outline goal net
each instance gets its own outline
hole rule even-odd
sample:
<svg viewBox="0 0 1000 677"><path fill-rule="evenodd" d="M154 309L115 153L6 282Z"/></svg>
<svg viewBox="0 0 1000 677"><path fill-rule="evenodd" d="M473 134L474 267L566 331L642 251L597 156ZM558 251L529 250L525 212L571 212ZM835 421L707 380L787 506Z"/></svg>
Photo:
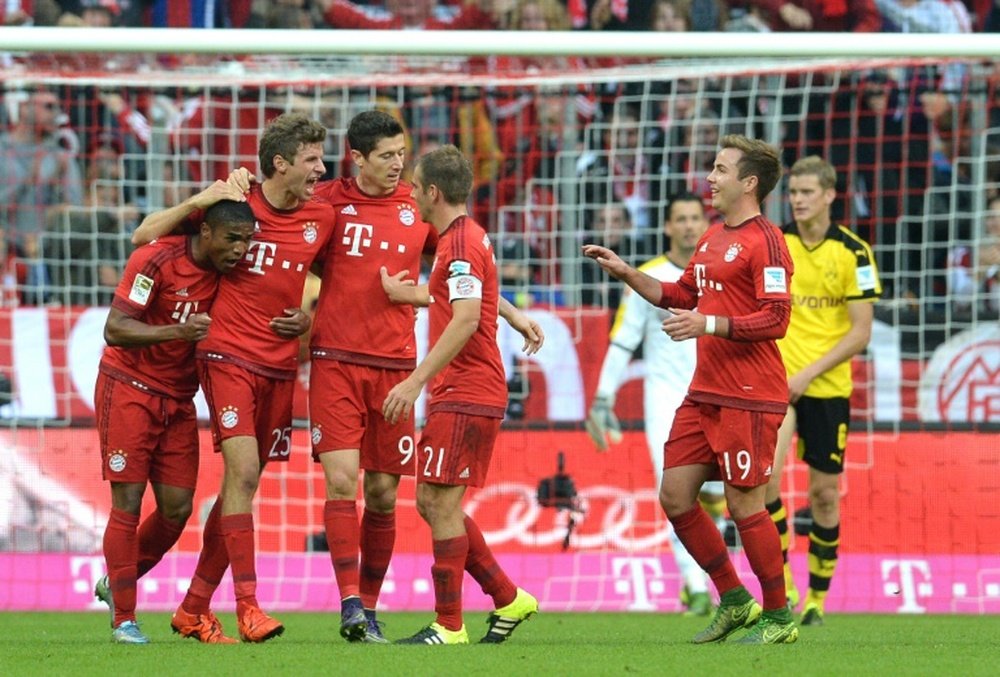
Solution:
<svg viewBox="0 0 1000 677"><path fill-rule="evenodd" d="M676 610L681 582L672 559L644 430L642 353L633 360L616 401L625 439L601 456L581 426L595 391L620 288L579 255L583 242L608 242L636 264L667 250L662 226L669 197L686 191L707 199L707 178L721 135L740 132L778 145L785 166L810 153L828 158L839 170L834 216L872 244L884 286L869 349L854 361L855 395L844 479L841 563L827 609L894 612L1000 612L1000 517L992 491L1000 478L997 456L1000 415L1000 295L996 264L976 267L1000 244L1000 77L996 62L911 59L618 59L602 57L436 57L204 56L179 52L168 56L138 53L66 54L27 52L3 56L0 158L0 226L3 236L0 358L0 608L90 608L93 583L103 572L101 541L110 495L101 478L92 399L107 307L130 249L129 236L144 214L176 203L240 165L257 171L257 134L273 116L302 110L327 126L326 162L331 178L353 171L344 134L353 114L377 107L405 124L410 159L440 144L454 143L472 159L476 177L470 211L494 238L503 290L545 328L548 343L538 355L524 359L508 329L500 333L512 399L485 489L470 493L467 506L513 579L537 593L546 609ZM335 609L339 603L322 532L323 475L309 459L305 401L309 365L302 364L291 462L265 471L257 502L260 599L267 608ZM195 514L175 551L140 583L140 608L173 609L186 589L200 542L200 525L219 488L221 465L205 432ZM401 485L396 551L381 603L391 609L433 607L428 534L414 511L412 480ZM805 469L791 461L784 480L789 514L807 505ZM539 483L557 476L559 459L576 492L538 500ZM763 207L774 223L790 220L782 182ZM804 589L806 541L794 538L790 557ZM748 581L754 579L734 543L734 555ZM222 588L217 605L231 604L231 588ZM471 604L487 605L470 587ZM427 325L417 323L423 351Z"/></svg>

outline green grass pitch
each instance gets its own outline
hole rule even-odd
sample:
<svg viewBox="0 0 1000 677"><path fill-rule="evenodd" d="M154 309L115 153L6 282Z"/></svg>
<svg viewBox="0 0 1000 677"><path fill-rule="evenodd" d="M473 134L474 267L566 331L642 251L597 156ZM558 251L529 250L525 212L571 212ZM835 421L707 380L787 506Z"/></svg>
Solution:
<svg viewBox="0 0 1000 677"><path fill-rule="evenodd" d="M504 645L434 646L349 645L337 635L339 614L276 614L286 625L285 635L262 645L208 646L171 634L168 614L139 613L140 623L153 642L146 646L111 645L107 613L6 613L0 613L0 674L13 676L84 675L239 675L246 677L281 675L525 675L719 675L834 675L997 675L999 618L991 616L931 616L831 615L823 628L801 628L799 643L784 646L742 647L727 643L695 646L686 642L707 620L662 614L542 613L519 627ZM431 613L385 613L385 633L391 640L408 636L433 619ZM465 619L474 643L485 631L485 613L467 613ZM234 615L219 614L228 634L235 635Z"/></svg>

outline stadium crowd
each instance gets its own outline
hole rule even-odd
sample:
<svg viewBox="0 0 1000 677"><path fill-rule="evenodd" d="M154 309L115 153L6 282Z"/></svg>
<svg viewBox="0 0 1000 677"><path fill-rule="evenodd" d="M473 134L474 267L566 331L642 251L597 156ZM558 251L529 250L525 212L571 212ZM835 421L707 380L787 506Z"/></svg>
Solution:
<svg viewBox="0 0 1000 677"><path fill-rule="evenodd" d="M606 67L636 65L637 59L496 57L468 59L458 67L473 73L567 73L561 86L409 86L367 90L368 100L397 117L408 131L410 159L451 141L472 158L475 174L472 214L499 238L501 252L520 258L519 288L504 290L520 302L590 304L614 308L617 293L567 253L566 233L614 246L633 264L665 249L661 228L668 196L686 190L708 198L705 180L721 135L747 129L767 136L761 119L778 107L783 113L779 142L786 168L803 155L821 152L840 170L834 214L874 245L889 297L910 308L926 293L953 290L969 299L968 280L976 281L981 296L996 283L958 248L974 249L1000 178L1000 162L988 163L986 176L972 176L964 159L975 153L997 155L1000 144L1000 74L986 65L954 64L821 74L790 73L784 93L747 90L721 78L574 83L572 75ZM24 84L7 81L0 116L0 159L10 170L0 186L4 304L106 304L129 252L129 235L150 208L176 203L239 164L256 169L256 133L267 120L286 110L309 106L313 93L266 86L101 89L90 86ZM128 0L25 0L0 4L0 24L15 25L230 28L707 31L884 31L953 33L1000 30L1000 3L983 0L854 0L832 1L604 0L391 0L365 3L334 0L179 2ZM14 73L27 64L41 72L114 72L157 69L225 72L241 66L240 58L149 55L0 55ZM342 140L346 114L332 109L320 115L331 131L328 176L351 173ZM958 183L958 203L930 189ZM995 311L996 299L965 302L965 308ZM930 217L951 211L971 214L956 224ZM802 90L794 82L807 77L829 86ZM966 95L985 93L985 118ZM964 277L954 271L957 265L972 271Z"/></svg>

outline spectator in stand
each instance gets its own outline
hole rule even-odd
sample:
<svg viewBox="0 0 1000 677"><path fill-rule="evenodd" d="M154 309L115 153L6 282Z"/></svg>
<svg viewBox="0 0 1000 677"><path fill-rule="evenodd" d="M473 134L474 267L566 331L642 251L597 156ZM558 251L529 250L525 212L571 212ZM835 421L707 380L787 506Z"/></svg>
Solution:
<svg viewBox="0 0 1000 677"><path fill-rule="evenodd" d="M0 26L29 26L34 23L33 12L33 4L32 0L17 0L14 2L8 2L0 3Z"/></svg>
<svg viewBox="0 0 1000 677"><path fill-rule="evenodd" d="M1000 308L1000 194L991 198L988 202L984 220L983 235L974 246L959 246L950 253L948 263L948 292L956 306L961 312L985 311L995 317Z"/></svg>
<svg viewBox="0 0 1000 677"><path fill-rule="evenodd" d="M493 29L496 24L492 12L494 0L477 0L463 6L456 11L430 0L387 0L383 9L359 5L347 0L318 0L326 21L330 27L345 29L416 29L439 30L451 29L462 30Z"/></svg>
<svg viewBox="0 0 1000 677"><path fill-rule="evenodd" d="M687 0L657 0L653 6L650 25L651 31L668 32L685 32L691 30L691 3Z"/></svg>
<svg viewBox="0 0 1000 677"><path fill-rule="evenodd" d="M588 21L587 28L591 30L613 31L644 30L651 25L652 5L646 0L586 0Z"/></svg>
<svg viewBox="0 0 1000 677"><path fill-rule="evenodd" d="M584 241L606 247L615 251L627 262L637 262L640 257L640 249L634 237L628 209L622 203L611 203L596 209L591 217L592 221L584 236ZM581 293L581 303L585 305L603 307L612 311L611 319L620 302L623 291L622 285L609 281L601 269L585 261L580 269Z"/></svg>
<svg viewBox="0 0 1000 677"><path fill-rule="evenodd" d="M730 4L730 8L742 6L747 9L753 9L757 14L772 31L786 32L792 31L845 32L877 32L881 30L882 19L873 0L749 0Z"/></svg>
<svg viewBox="0 0 1000 677"><path fill-rule="evenodd" d="M649 206L650 194L649 163L642 146L641 127L637 110L631 106L619 104L615 106L611 126L602 130L603 138L600 142L600 149L583 154L578 161L577 168L584 205L588 208L619 201L627 207L631 223L643 237L649 232L650 224Z"/></svg>
<svg viewBox="0 0 1000 677"><path fill-rule="evenodd" d="M31 304L45 303L50 299L49 272L42 258L43 237L49 211L64 205L80 205L83 197L81 172L75 156L60 144L59 120L62 113L59 99L53 91L42 88L30 93L17 103L18 118L9 132L0 136L0 164L4 169L4 178L0 183L0 220L5 222L18 254L25 259L26 279L24 302Z"/></svg>

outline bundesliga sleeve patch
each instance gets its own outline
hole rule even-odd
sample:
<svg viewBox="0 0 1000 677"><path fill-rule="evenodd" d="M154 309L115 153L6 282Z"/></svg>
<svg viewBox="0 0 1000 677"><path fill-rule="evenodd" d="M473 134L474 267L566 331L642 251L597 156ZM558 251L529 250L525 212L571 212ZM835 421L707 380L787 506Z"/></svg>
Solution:
<svg viewBox="0 0 1000 677"><path fill-rule="evenodd" d="M132 301L140 305L144 306L148 303L155 281L151 278L141 274L137 274L133 282L128 298Z"/></svg>
<svg viewBox="0 0 1000 677"><path fill-rule="evenodd" d="M764 293L787 293L787 279L785 269L780 267L766 267L763 269L764 285Z"/></svg>
<svg viewBox="0 0 1000 677"><path fill-rule="evenodd" d="M459 299L482 299L482 281L471 275L461 275L448 278L449 294L449 301L453 301Z"/></svg>
<svg viewBox="0 0 1000 677"><path fill-rule="evenodd" d="M471 274L471 263L463 260L454 260L449 264L448 273L448 278L459 276L467 275Z"/></svg>
<svg viewBox="0 0 1000 677"><path fill-rule="evenodd" d="M876 289L876 281L874 269L872 265L865 265L857 268L855 273L857 286L862 291L870 291Z"/></svg>

